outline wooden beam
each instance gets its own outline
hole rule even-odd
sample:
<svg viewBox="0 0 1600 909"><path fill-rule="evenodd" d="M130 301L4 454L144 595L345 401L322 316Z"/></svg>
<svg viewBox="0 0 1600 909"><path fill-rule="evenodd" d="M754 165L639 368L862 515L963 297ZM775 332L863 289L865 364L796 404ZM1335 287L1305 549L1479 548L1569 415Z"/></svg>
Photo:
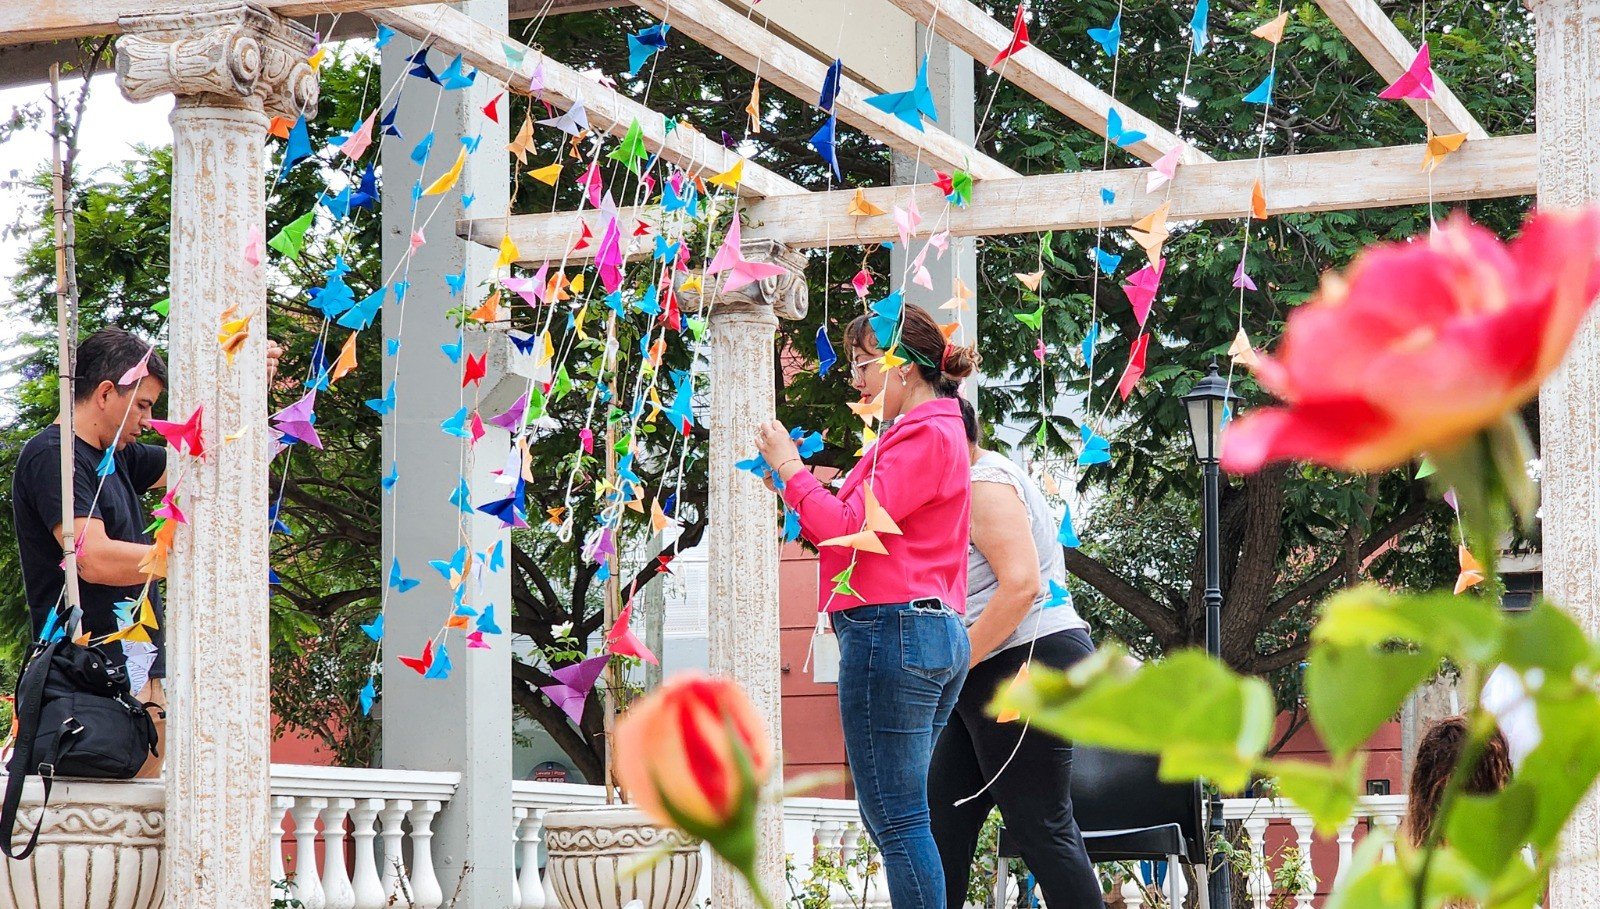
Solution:
<svg viewBox="0 0 1600 909"><path fill-rule="evenodd" d="M664 116L529 48L521 66L513 68L507 62L501 45L512 42L492 28L440 3L421 6L371 11L372 18L418 40L426 38L432 46L449 54L461 54L465 62L498 81L510 83L512 90L525 95L531 77L542 58L545 76L544 98L556 106L567 110L581 97L592 127L617 136L624 135L635 120L639 123L647 147L691 173L719 173L732 168L741 157L695 130L680 128L665 134ZM739 194L754 197L809 193L803 187L754 162L746 160Z"/></svg>
<svg viewBox="0 0 1600 909"><path fill-rule="evenodd" d="M65 40L120 33L119 18L123 16L189 12L196 5L192 0L10 0L0 4L0 46L47 41ZM405 6L420 3L425 0L252 0L257 5L284 17L304 17L325 14L359 12L381 7Z"/></svg>
<svg viewBox="0 0 1600 909"><path fill-rule="evenodd" d="M687 37L759 75L765 81L802 100L812 101L819 95L828 65L776 36L716 0L635 0L636 4ZM870 93L852 79L842 78L835 109L840 120L862 130L902 154L928 162L944 170L962 168L981 180L1019 176L1008 167L931 125L920 130L864 102Z"/></svg>
<svg viewBox="0 0 1600 909"><path fill-rule="evenodd" d="M1107 131L1107 112L1115 103L1126 128L1146 133L1147 138L1126 150L1147 163L1155 161L1182 141L1175 134L1128 107L1031 44L1005 61L999 72L1008 80L1061 113L1103 137ZM932 21L934 32L986 65L1011 43L1013 31L967 0L888 0L924 25ZM1207 163L1214 159L1191 146L1179 159L1186 164Z"/></svg>
<svg viewBox="0 0 1600 909"><path fill-rule="evenodd" d="M1375 0L1316 0L1323 11L1361 54L1388 83L1394 81L1411 65L1417 52ZM1488 134L1443 81L1435 77L1434 98L1430 101L1408 99L1406 103L1438 134L1466 133L1471 141L1488 138Z"/></svg>
<svg viewBox="0 0 1600 909"><path fill-rule="evenodd" d="M1273 215L1421 204L1430 200L1430 178L1419 170L1425 146L1413 145L1251 159L1232 160L1181 168L1173 185L1171 221L1244 218L1249 209L1252 183L1260 177ZM1154 209L1165 197L1145 194L1145 168L1044 175L978 182L968 208L951 210L944 225L955 235L994 235L1128 226ZM876 243L899 238L893 217L856 218L846 214L853 189L763 200L743 207L746 238L767 237L797 248ZM1535 191L1537 154L1535 134L1470 141L1441 164L1431 177L1431 198L1437 202L1530 195ZM568 253L585 220L597 235L602 226L596 213L560 213L511 217L508 230L525 257L532 262L554 259L578 260L584 253ZM867 199L887 211L913 197L931 225L946 203L936 187L923 185L865 189ZM488 246L498 246L508 224L503 217L458 221L459 235ZM1115 204L1104 205L1099 194L1103 186L1115 190Z"/></svg>

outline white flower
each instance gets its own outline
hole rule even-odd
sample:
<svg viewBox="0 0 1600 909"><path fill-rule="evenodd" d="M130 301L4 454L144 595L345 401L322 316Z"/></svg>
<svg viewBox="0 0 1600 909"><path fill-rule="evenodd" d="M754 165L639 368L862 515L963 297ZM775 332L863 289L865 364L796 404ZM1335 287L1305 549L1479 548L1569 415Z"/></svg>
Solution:
<svg viewBox="0 0 1600 909"><path fill-rule="evenodd" d="M573 627L573 623L569 621L552 626L552 633L555 638L560 639L570 637Z"/></svg>

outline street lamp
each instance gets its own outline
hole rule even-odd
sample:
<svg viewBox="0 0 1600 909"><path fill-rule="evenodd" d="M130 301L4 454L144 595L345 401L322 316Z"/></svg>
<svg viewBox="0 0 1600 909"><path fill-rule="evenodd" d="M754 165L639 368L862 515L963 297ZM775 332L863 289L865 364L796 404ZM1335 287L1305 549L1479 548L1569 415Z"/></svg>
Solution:
<svg viewBox="0 0 1600 909"><path fill-rule="evenodd" d="M1206 642L1207 653L1220 660L1220 614L1222 603L1220 584L1219 465L1222 430L1225 416L1232 405L1233 395L1227 379L1219 375L1217 363L1213 358L1206 376L1184 398L1196 459L1202 466L1204 480L1202 498L1203 514L1202 541L1204 549L1205 585L1204 590ZM1228 909L1232 906L1231 877L1226 868L1217 867L1209 876L1210 909ZM1209 830L1214 840L1226 835L1220 793L1213 792L1210 807Z"/></svg>

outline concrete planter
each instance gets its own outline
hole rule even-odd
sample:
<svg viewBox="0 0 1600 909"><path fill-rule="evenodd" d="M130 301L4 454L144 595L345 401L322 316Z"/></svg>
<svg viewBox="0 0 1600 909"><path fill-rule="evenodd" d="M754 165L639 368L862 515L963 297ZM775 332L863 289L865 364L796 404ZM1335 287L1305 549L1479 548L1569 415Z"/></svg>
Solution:
<svg viewBox="0 0 1600 909"><path fill-rule="evenodd" d="M556 808L546 812L543 820L548 861L545 875L564 909L622 909L637 899L648 909L688 909L697 893L702 864L700 844L675 830L660 829L632 805ZM670 849L669 855L647 870L628 878L625 873L648 855L663 848Z"/></svg>
<svg viewBox="0 0 1600 909"><path fill-rule="evenodd" d="M80 907L115 907L119 909L158 909L164 902L163 870L165 826L165 787L160 780L102 781L59 779L55 784L36 851L27 860L15 861L0 857L0 905L48 909L76 909ZM28 780L12 842L20 848L38 823L43 790L40 779Z"/></svg>

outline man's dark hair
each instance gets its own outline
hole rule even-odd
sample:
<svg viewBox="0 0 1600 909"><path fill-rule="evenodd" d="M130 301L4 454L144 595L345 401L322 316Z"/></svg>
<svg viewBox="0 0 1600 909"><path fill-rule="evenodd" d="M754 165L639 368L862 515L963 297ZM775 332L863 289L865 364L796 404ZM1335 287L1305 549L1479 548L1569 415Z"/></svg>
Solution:
<svg viewBox="0 0 1600 909"><path fill-rule="evenodd" d="M88 399L103 381L115 383L149 353L147 368L150 378L166 386L167 382L166 366L159 353L152 350L152 344L120 328L108 327L96 331L81 342L77 348L74 393L75 402ZM131 386L124 388L119 387L120 392L131 391Z"/></svg>

